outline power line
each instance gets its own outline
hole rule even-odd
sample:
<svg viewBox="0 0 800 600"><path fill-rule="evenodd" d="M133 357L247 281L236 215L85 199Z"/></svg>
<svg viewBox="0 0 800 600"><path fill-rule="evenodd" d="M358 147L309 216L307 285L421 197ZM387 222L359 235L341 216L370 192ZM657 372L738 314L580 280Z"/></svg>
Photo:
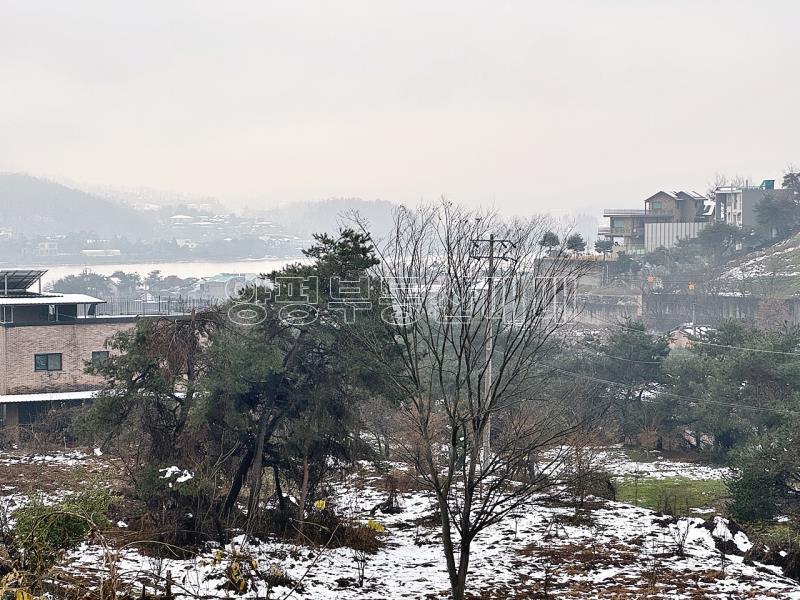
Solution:
<svg viewBox="0 0 800 600"><path fill-rule="evenodd" d="M754 348L742 347L731 345L718 344L696 340L692 340L692 344L697 344L729 349L733 349L745 351L764 353L781 355L800 356L800 352L780 351ZM646 331L638 328L626 326L618 323L614 323L595 317L598 320L606 324L624 329L641 333L646 333Z"/></svg>
<svg viewBox="0 0 800 600"><path fill-rule="evenodd" d="M717 344L709 342L697 341L693 341L692 343L728 349L734 349L771 354L800 356L800 352L779 351L763 349L747 348L729 345L725 345Z"/></svg>
<svg viewBox="0 0 800 600"><path fill-rule="evenodd" d="M680 399L698 403L712 404L730 407L747 409L766 412L775 412L783 414L800 415L800 412L788 410L765 407L758 407L750 405L718 401L691 397L664 391L659 393ZM570 375L580 377L588 380L624 388L630 387L624 383L604 379L567 370L543 363L544 366L562 374Z"/></svg>
<svg viewBox="0 0 800 600"><path fill-rule="evenodd" d="M600 354L608 358L614 359L630 363L645 364L661 364L662 361L646 361L633 359L617 356L612 355L605 352L601 349L591 346L587 344L581 344L581 346L589 350L593 350Z"/></svg>

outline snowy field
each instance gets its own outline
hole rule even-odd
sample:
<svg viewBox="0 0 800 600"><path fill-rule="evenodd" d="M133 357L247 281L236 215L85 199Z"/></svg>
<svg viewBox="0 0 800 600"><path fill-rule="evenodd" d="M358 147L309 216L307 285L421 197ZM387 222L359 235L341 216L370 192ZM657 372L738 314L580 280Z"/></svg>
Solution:
<svg viewBox="0 0 800 600"><path fill-rule="evenodd" d="M726 468L702 463L678 461L667 459L662 453L655 451L641 451L648 455L646 460L632 460L620 445L588 449L584 451L591 454L591 463L594 468L605 471L615 478L636 477L650 479L664 479L674 477L681 477L694 480L721 480L731 475L730 470ZM564 449L552 451L552 455L563 454Z"/></svg>
<svg viewBox="0 0 800 600"><path fill-rule="evenodd" d="M762 251L752 253L752 257L725 271L721 276L721 280L743 280L762 277L767 275L781 277L798 277L800 273L797 269L800 262L800 245L798 245L798 238L795 236L781 243Z"/></svg>
<svg viewBox="0 0 800 600"><path fill-rule="evenodd" d="M757 563L745 564L742 555L751 545L743 531L731 531L723 519L669 518L643 508L610 501L592 501L591 512L577 515L574 508L552 499L540 498L475 540L468 589L474 598L539 598L546 588L552 598L800 598L800 584L782 576L778 568ZM422 491L408 491L400 496L403 512L393 515L375 514L372 518L384 527L383 547L366 563L364 587L357 587L357 570L353 550L316 548L272 540L245 542L242 535L224 549L211 545L198 557L185 560L158 560L140 554L133 546L119 552L117 568L123 581L134 585L134 591L163 582L169 571L177 598L275 598L342 599L448 598L448 581L435 524L432 499ZM619 447L599 450L607 469L621 478L645 470L648 477L722 478L728 473L724 469L663 459L633 463ZM337 511L367 522L371 510L386 498L382 478L367 469L338 484L328 501ZM0 454L0 464L50 470L75 469L75 461L89 470L100 458L80 453L56 454L47 457ZM64 570L72 576L98 577L108 554L101 545L87 543L69 554ZM243 596L225 589L226 571L234 560L256 576ZM294 584L269 588L262 580L265 574L288 576ZM17 499L19 491L5 483L0 494Z"/></svg>

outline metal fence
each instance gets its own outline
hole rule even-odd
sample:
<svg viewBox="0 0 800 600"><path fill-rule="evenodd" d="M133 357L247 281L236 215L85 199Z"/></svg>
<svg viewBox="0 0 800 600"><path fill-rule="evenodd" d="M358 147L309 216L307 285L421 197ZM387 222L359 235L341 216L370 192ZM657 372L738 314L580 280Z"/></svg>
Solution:
<svg viewBox="0 0 800 600"><path fill-rule="evenodd" d="M219 304L219 300L178 297L156 297L147 299L129 298L116 298L108 299L105 303L96 305L95 315L85 315L89 317L94 316L98 317L111 316L148 316L161 315L165 316L187 314L193 311L201 311L210 309Z"/></svg>

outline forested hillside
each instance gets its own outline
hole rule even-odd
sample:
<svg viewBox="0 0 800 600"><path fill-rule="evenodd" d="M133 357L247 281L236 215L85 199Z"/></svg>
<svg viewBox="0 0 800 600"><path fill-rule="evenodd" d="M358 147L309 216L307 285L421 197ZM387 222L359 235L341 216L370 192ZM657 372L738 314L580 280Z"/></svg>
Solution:
<svg viewBox="0 0 800 600"><path fill-rule="evenodd" d="M124 235L134 239L145 239L152 235L153 224L147 215L121 203L117 203L47 180L17 173L0 173L0 205L3 209L1 227L11 229L14 233L28 236L61 234L80 231L91 231L103 236Z"/></svg>

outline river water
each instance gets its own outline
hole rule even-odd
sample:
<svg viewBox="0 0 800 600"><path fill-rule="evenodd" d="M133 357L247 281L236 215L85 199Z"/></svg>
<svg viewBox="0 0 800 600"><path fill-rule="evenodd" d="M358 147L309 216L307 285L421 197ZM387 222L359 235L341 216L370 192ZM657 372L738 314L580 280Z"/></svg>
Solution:
<svg viewBox="0 0 800 600"><path fill-rule="evenodd" d="M104 275L110 275L114 272L120 270L127 272L137 272L143 277L154 270L160 270L162 276L174 275L182 278L193 277L207 277L223 273L267 273L280 268L289 263L299 261L299 259L255 259L251 260L217 261L196 261L150 262L117 264L73 265L41 266L48 271L42 280L43 286L53 282L67 275L80 273L85 269Z"/></svg>

